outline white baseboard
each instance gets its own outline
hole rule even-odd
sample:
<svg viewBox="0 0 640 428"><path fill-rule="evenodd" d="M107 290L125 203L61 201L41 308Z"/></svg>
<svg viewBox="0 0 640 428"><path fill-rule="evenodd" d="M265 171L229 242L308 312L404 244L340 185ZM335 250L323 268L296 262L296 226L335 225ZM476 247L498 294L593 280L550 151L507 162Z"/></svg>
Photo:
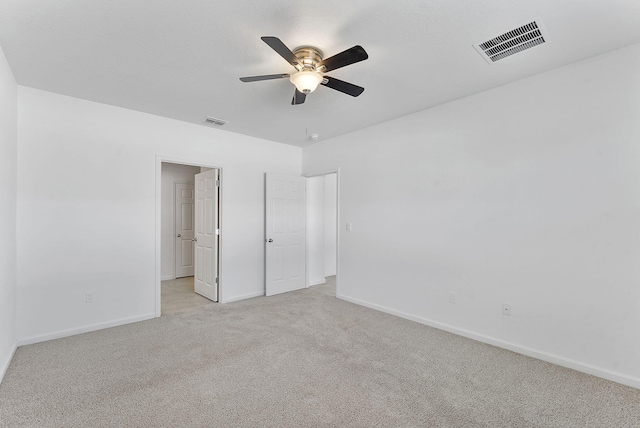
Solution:
<svg viewBox="0 0 640 428"><path fill-rule="evenodd" d="M324 277L322 278L314 279L309 281L307 285L307 287L318 285L326 283L326 279Z"/></svg>
<svg viewBox="0 0 640 428"><path fill-rule="evenodd" d="M170 275L166 276L161 276L161 281L172 280L176 279L175 275Z"/></svg>
<svg viewBox="0 0 640 428"><path fill-rule="evenodd" d="M567 358L530 348L477 333L399 311L362 300L340 294L335 296L346 301L413 321L435 328L485 343L538 359L612 381L635 388L640 389L640 378L630 376L577 361Z"/></svg>
<svg viewBox="0 0 640 428"><path fill-rule="evenodd" d="M155 313L134 317L121 319L108 322L90 325L83 327L65 330L60 331L43 335L29 337L18 340L18 346L22 346L36 343L75 335L122 325L147 320L157 317Z"/></svg>
<svg viewBox="0 0 640 428"><path fill-rule="evenodd" d="M14 343L13 348L9 355L7 360L0 365L0 384L4 378L5 375L14 356L17 349L17 343Z"/></svg>
<svg viewBox="0 0 640 428"><path fill-rule="evenodd" d="M251 298L263 296L265 295L264 291L260 291L260 292L249 293L247 294L236 296L231 297L223 300L221 298L220 303L229 303L246 299Z"/></svg>
<svg viewBox="0 0 640 428"><path fill-rule="evenodd" d="M332 272L326 273L325 271L324 275L325 277L334 276L336 275L336 272L334 271Z"/></svg>

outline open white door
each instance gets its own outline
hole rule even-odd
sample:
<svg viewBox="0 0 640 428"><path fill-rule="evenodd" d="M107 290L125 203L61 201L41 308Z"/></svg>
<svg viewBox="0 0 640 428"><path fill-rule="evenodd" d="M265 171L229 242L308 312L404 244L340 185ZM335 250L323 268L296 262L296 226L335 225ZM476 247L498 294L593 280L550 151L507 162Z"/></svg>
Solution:
<svg viewBox="0 0 640 428"><path fill-rule="evenodd" d="M194 239L195 235L194 226L194 185L185 183L175 183L175 229L176 233L175 250L175 277L178 278L194 275Z"/></svg>
<svg viewBox="0 0 640 428"><path fill-rule="evenodd" d="M195 265L194 286L195 292L213 301L218 301L218 238L219 234L218 223L219 213L218 209L219 181L219 172L216 168L206 172L195 175Z"/></svg>
<svg viewBox="0 0 640 428"><path fill-rule="evenodd" d="M267 296L300 289L305 287L305 178L298 176L267 173L265 203L266 226L265 249L266 258L265 287Z"/></svg>

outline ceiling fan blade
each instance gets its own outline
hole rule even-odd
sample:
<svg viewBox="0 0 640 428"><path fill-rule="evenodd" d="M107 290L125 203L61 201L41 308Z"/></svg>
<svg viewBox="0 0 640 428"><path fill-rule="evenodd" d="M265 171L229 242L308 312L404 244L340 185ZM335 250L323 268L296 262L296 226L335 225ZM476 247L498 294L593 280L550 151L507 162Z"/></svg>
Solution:
<svg viewBox="0 0 640 428"><path fill-rule="evenodd" d="M277 79L289 77L291 76L288 74L274 74L272 75L262 75L258 76L242 77L239 79L243 82L250 82Z"/></svg>
<svg viewBox="0 0 640 428"><path fill-rule="evenodd" d="M306 94L302 92L298 91L296 87L294 94L291 104L296 105L304 103L306 98Z"/></svg>
<svg viewBox="0 0 640 428"><path fill-rule="evenodd" d="M324 79L321 83L321 85L326 86L330 88L344 93L355 97L359 96L364 90L364 88L341 80L327 76L323 76Z"/></svg>
<svg viewBox="0 0 640 428"><path fill-rule="evenodd" d="M362 46L357 45L353 47L324 60L319 63L317 67L319 68L323 66L325 67L324 71L326 72L330 71L355 63L368 59L368 55Z"/></svg>
<svg viewBox="0 0 640 428"><path fill-rule="evenodd" d="M295 55L279 38L271 36L264 36L260 38L293 66L297 67L299 63L299 59Z"/></svg>

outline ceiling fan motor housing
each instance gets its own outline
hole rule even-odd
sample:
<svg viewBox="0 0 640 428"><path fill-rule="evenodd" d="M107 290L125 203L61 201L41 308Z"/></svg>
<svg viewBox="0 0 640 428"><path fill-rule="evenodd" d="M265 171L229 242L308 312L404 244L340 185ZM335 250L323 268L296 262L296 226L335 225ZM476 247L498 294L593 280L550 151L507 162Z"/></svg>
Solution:
<svg viewBox="0 0 640 428"><path fill-rule="evenodd" d="M323 60L323 55L322 51L315 47L311 46L302 46L293 50L294 55L300 60L300 64L299 71L305 70L316 71L316 67L319 62Z"/></svg>

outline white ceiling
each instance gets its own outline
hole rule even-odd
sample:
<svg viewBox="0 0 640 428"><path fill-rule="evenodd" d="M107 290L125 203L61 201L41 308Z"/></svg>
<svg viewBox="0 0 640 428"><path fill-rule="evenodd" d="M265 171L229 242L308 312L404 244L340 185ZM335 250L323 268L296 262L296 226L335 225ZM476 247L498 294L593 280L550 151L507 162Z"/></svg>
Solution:
<svg viewBox="0 0 640 428"><path fill-rule="evenodd" d="M18 84L208 126L201 122L206 115L230 121L220 129L298 146L312 144L309 134L320 134L320 141L508 83L640 41L640 0L397 0L334 0L312 1L270 0L237 1L207 0L2 0L0 7L0 41ZM292 106L293 85L287 79L242 83L238 77L291 72L293 68L259 38L263 36L277 36L291 49L301 45L315 45L328 57L358 44L366 49L370 59L328 73L334 77L365 87L365 92L357 99L322 86L308 97L304 105ZM489 65L472 46L534 19L540 19L549 34L547 43Z"/></svg>

